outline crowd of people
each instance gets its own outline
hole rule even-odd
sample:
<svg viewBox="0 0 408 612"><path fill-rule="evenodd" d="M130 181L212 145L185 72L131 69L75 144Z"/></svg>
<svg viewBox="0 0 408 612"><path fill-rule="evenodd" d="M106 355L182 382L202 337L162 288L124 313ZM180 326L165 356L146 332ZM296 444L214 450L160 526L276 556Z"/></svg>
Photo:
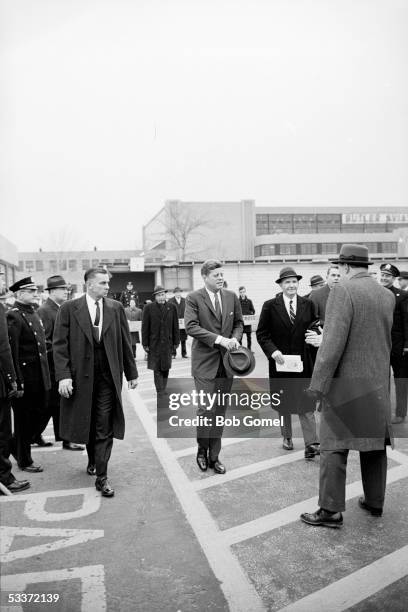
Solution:
<svg viewBox="0 0 408 612"><path fill-rule="evenodd" d="M207 260L202 267L203 287L183 297L181 287L175 287L172 298L167 300L165 287L155 286L151 299L140 309L137 291L129 282L118 301L108 298L109 274L105 269L93 268L85 273L86 294L76 299L68 299L68 287L63 277L56 274L47 280L48 299L38 308L37 286L31 277L21 279L9 287L16 299L7 311L0 306L0 483L13 493L28 489L30 481L15 479L9 457L13 455L20 470L28 473L43 472L43 466L32 460L31 445L46 446L52 443L43 439L43 432L52 417L55 438L67 452L87 449L87 473L95 477L95 485L104 497L113 497L114 490L108 478L108 466L114 438L124 438L125 422L122 404L122 379L125 374L130 390L137 387L136 346L141 342L158 396L165 394L171 365L181 344L181 358L187 358L187 337L191 336L191 372L196 390L208 393L229 393L235 376L253 371L252 328L242 317L255 314L255 308L243 285L235 293L227 288L221 261ZM314 514L304 513L301 519L308 524L340 527L345 506L345 479L348 450L360 451L364 497L360 499L361 507L376 516L381 515L385 496L386 445L392 442L392 425L404 422L407 412L408 376L408 273L387 262L380 266L380 283L370 273L368 251L361 245L343 245L338 258L330 264L325 277L315 274L310 280L310 293L303 297L298 294L300 277L292 267L284 267L275 281L279 288L277 295L263 304L256 332L257 340L268 361L270 393L284 389L284 401L278 406L284 450L293 451L292 414L298 414L305 445L305 461L320 455L320 507ZM196 414L210 416L210 423L197 427L197 464L200 470L224 474L227 468L220 460L223 428L216 424L216 416L225 415L226 405L200 405ZM392 421L390 409L390 365L395 380L396 412ZM288 367L288 356L297 356L296 367ZM141 332L130 327L128 322L141 322ZM321 412L319 433L315 412L317 405ZM14 417L13 432L11 425L11 405ZM246 335L246 348L241 344Z"/></svg>

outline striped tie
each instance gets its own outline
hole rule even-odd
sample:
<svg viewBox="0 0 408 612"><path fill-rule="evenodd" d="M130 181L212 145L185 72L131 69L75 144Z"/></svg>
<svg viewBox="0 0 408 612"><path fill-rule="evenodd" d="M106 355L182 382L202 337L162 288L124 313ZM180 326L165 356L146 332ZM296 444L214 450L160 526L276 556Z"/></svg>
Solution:
<svg viewBox="0 0 408 612"><path fill-rule="evenodd" d="M293 300L290 300L289 305L289 316L291 324L293 325L295 321L295 313L293 307Z"/></svg>

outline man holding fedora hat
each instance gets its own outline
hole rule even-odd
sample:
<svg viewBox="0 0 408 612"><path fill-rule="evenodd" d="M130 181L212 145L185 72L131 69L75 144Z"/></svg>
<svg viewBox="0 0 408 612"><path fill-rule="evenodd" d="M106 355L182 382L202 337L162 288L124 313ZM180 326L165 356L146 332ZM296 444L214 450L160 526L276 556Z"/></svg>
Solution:
<svg viewBox="0 0 408 612"><path fill-rule="evenodd" d="M389 356L391 349L391 331L395 298L372 278L368 270L369 260L367 247L353 244L344 244L337 260L343 279L331 290L327 305L327 315L321 345L318 351L309 390L310 397L321 400L322 407L320 428L321 446L319 496L319 508L316 512L301 514L301 521L313 526L340 527L343 523L342 513L345 509L346 468L349 450L359 451L364 496L359 499L360 507L374 516L381 516L384 502L387 468L386 445L391 438L389 383Z"/></svg>
<svg viewBox="0 0 408 612"><path fill-rule="evenodd" d="M43 472L42 466L34 464L31 454L31 441L41 441L41 445L47 445L41 438L47 411L47 393L50 388L50 373L47 359L46 342L43 324L33 305L37 296L37 287L32 277L26 277L13 284L9 289L16 294L16 300L13 308L8 311L7 316L9 338L17 379L17 386L22 396L13 398L12 403L14 415L14 433L11 443L11 453L16 459L20 469L30 472Z"/></svg>
<svg viewBox="0 0 408 612"><path fill-rule="evenodd" d="M63 449L75 451L85 450L83 446L64 440L60 437L59 430L60 408L60 396L58 392L58 384L55 379L55 370L52 345L55 323L60 306L68 299L68 286L63 277L59 275L55 275L48 278L46 289L48 292L48 298L37 311L43 323L46 339L48 363L51 377L51 388L48 395L48 405L47 420L44 424L44 430L48 422L50 416L53 420L54 435L56 441L62 441L62 445Z"/></svg>
<svg viewBox="0 0 408 612"><path fill-rule="evenodd" d="M278 388L282 388L281 403L278 414L283 417L283 425L281 429L283 440L283 449L288 450L293 450L291 413L297 413L301 424L305 446L305 458L311 460L319 453L318 438L314 413L315 405L311 400L304 395L302 379L311 377L312 364L305 341L305 335L308 329L315 321L314 309L311 301L298 295L299 280L303 277L296 273L292 267L284 267L281 271L276 283L280 285L282 292L272 299L264 302L256 334L257 339L269 362L269 373L271 389L271 393L276 392ZM300 363L298 371L281 370L279 366L284 366L286 355L300 355Z"/></svg>
<svg viewBox="0 0 408 612"><path fill-rule="evenodd" d="M400 273L397 267L390 263L383 263L380 267L380 281L381 285L391 291L395 297L395 304L392 331L391 365L394 377L396 401L396 413L393 423L398 424L404 422L407 414L408 388L408 313L407 315L408 294L401 289L394 286L395 280L399 277Z"/></svg>
<svg viewBox="0 0 408 612"><path fill-rule="evenodd" d="M172 356L175 352L180 342L178 318L177 311L175 305L166 301L166 290L161 286L155 286L153 293L154 301L146 305L143 310L142 327L142 344L144 349L147 354L147 368L153 370L155 387L158 394L163 394L166 389L169 372L172 362Z"/></svg>
<svg viewBox="0 0 408 612"><path fill-rule="evenodd" d="M193 337L193 341L191 353L192 369L196 390L210 394L227 393L231 390L233 379L233 361L224 362L225 352L240 348L240 342L243 331L243 320L239 300L235 293L224 288L224 273L222 263L216 260L206 260L202 266L201 273L204 283L204 287L189 294L186 299L185 324L187 334ZM219 459L223 427L215 425L215 416L225 416L226 406L215 403L210 411L205 405L198 407L197 416L207 416L211 422L206 426L197 427L197 441L198 447L196 460L199 468L205 472L210 466L216 473L224 474L226 469ZM249 372L248 355L241 354L237 359L238 367Z"/></svg>

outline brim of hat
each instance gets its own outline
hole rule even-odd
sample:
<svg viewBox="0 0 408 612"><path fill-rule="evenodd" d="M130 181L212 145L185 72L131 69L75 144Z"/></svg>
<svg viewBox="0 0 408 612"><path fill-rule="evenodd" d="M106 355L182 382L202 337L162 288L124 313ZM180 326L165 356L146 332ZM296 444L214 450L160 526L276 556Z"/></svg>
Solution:
<svg viewBox="0 0 408 612"><path fill-rule="evenodd" d="M158 291L153 292L152 296L153 295L155 295L161 293L166 293L169 291L165 290L162 290Z"/></svg>
<svg viewBox="0 0 408 612"><path fill-rule="evenodd" d="M66 285L59 285L51 287L45 287L45 290L50 290L60 288L64 288L68 289L68 285L64 284Z"/></svg>
<svg viewBox="0 0 408 612"><path fill-rule="evenodd" d="M368 260L369 261L357 260L352 260L346 261L343 259L341 260L337 258L335 259L329 259L330 263L339 264L345 264L349 263L356 264L369 265L371 265L375 262Z"/></svg>
<svg viewBox="0 0 408 612"><path fill-rule="evenodd" d="M247 376L254 370L255 366L255 357L251 352L250 359L250 365L246 370L238 372L231 368L228 358L228 351L226 351L223 358L223 362L226 373L232 376L240 376L238 377Z"/></svg>
<svg viewBox="0 0 408 612"><path fill-rule="evenodd" d="M297 280L300 280L304 277L300 275L290 275L288 276L287 276L277 279L275 282L279 284L284 280L288 279L289 278L297 278Z"/></svg>

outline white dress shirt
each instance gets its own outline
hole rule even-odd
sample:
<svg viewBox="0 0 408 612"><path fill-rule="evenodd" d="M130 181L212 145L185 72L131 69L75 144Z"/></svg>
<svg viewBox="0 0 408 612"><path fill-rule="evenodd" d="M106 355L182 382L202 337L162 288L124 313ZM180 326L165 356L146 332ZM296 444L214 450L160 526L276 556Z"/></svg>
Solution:
<svg viewBox="0 0 408 612"><path fill-rule="evenodd" d="M287 297L284 293L283 298L286 310L287 310L288 315L289 317L290 309L290 301L292 301L292 308L295 315L296 317L297 307L297 295L296 295L292 298Z"/></svg>
<svg viewBox="0 0 408 612"><path fill-rule="evenodd" d="M215 306L215 302L216 296L215 298L215 293L211 291L206 287L205 288L210 298L210 299L215 312L216 310ZM217 291L218 295L220 307L221 315L222 313L222 304L221 295L220 291ZM222 337L221 335L218 335L215 341L215 344L220 344Z"/></svg>
<svg viewBox="0 0 408 612"><path fill-rule="evenodd" d="M93 326L95 321L96 313L96 300L92 298L89 294L86 294L86 298L88 309L90 316L92 324ZM99 326L98 324L99 332L99 339L101 338L103 321L103 300L101 297L99 300L100 315Z"/></svg>

